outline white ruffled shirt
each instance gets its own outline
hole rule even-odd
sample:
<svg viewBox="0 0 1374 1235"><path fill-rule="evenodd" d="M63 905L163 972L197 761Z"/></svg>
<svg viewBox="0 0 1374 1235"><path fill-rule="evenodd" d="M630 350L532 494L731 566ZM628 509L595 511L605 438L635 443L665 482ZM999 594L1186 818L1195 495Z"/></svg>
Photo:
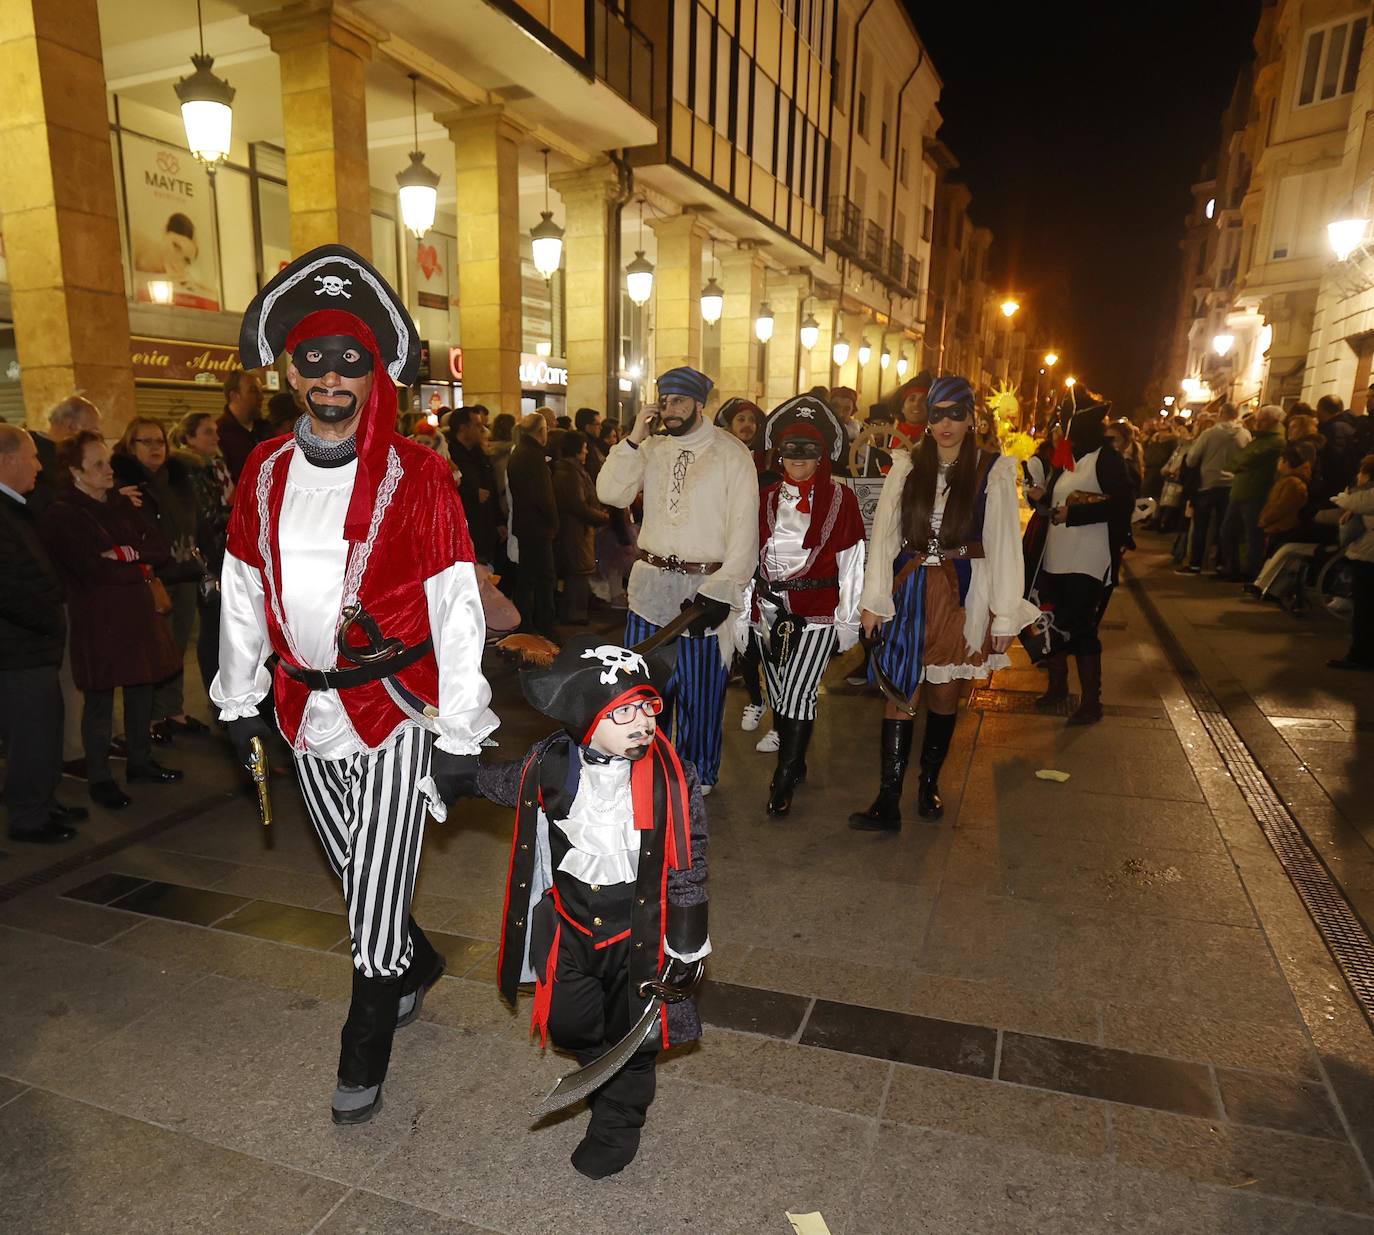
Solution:
<svg viewBox="0 0 1374 1235"><path fill-rule="evenodd" d="M641 833L635 828L631 783L632 763L616 757L606 763L590 760L579 747L580 772L578 790L567 817L555 823L571 844L558 869L589 885L609 886L637 881ZM692 962L711 953L709 937L700 950L683 956L664 945L669 954L684 962Z"/></svg>
<svg viewBox="0 0 1374 1235"><path fill-rule="evenodd" d="M1052 574L1083 574L1105 581L1111 573L1111 554L1108 523L1102 522L1075 526L1051 523L1048 530L1042 565L1044 572ZM1096 475L1096 464L1100 451L1094 451L1077 460L1073 469L1062 471L1055 483L1049 504L1055 508L1067 505L1071 494L1078 492L1099 495L1102 491Z"/></svg>
<svg viewBox="0 0 1374 1235"><path fill-rule="evenodd" d="M303 665L330 670L338 664L336 639L349 547L342 532L357 461L335 468L317 467L296 449L289 464L279 521L283 613L288 639ZM437 734L439 748L454 754L479 754L482 740L500 724L489 708L491 692L479 666L486 633L474 563L455 563L424 582L439 673L439 715L425 718L425 726ZM225 722L257 713L257 706L271 689L271 675L263 665L271 649L266 631L264 583L258 570L226 552L221 582L220 668L209 694ZM296 751L331 760L365 752L337 691L311 691L296 740Z"/></svg>
<svg viewBox="0 0 1374 1235"><path fill-rule="evenodd" d="M609 505L627 509L643 491L644 513L638 539L639 549L664 558L674 556L684 561L722 563L720 569L709 575L690 575L663 570L640 560L633 565L628 586L629 608L658 627L676 618L684 602L699 594L728 604L738 612L758 561L758 480L752 457L741 441L704 419L692 432L681 436L653 435L636 446L624 440L611 449L597 477L597 498Z"/></svg>
<svg viewBox="0 0 1374 1235"><path fill-rule="evenodd" d="M800 489L786 480L780 485L778 506L772 534L761 548L760 563L762 572L769 581L781 581L793 578L806 569L812 553L804 544L813 513L799 511ZM836 555L839 584L839 600L833 619L837 635L839 652L845 652L857 644L860 628L860 598L864 577L865 547L862 540ZM760 595L759 602L761 622L758 628L761 633L769 631L777 613L776 607ZM808 624L825 625L827 618L807 618Z"/></svg>
<svg viewBox="0 0 1374 1235"><path fill-rule="evenodd" d="M1012 637L1039 617L1039 610L1024 597L1024 573L1016 483L1016 460L1005 454L994 463L988 476L982 539L985 557L970 560L971 582L965 601L964 637L969 649L981 649L990 630L994 637ZM884 482L873 521L861 606L888 621L896 614L893 594L894 564L903 544L901 509L902 490L914 464L909 450L894 453L892 468Z"/></svg>

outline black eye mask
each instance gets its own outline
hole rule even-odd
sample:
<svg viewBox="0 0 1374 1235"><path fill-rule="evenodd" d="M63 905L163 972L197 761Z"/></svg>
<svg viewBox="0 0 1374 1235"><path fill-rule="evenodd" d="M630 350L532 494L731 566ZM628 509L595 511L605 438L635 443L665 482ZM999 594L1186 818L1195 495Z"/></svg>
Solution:
<svg viewBox="0 0 1374 1235"><path fill-rule="evenodd" d="M374 365L374 356L359 340L345 335L334 335L302 340L292 353L292 362L301 375L308 378L316 378L332 372L347 378L358 378L372 372Z"/></svg>
<svg viewBox="0 0 1374 1235"><path fill-rule="evenodd" d="M783 459L818 460L822 457L823 449L821 443L802 437L788 437L781 442L778 448L779 457Z"/></svg>
<svg viewBox="0 0 1374 1235"><path fill-rule="evenodd" d="M965 421L970 417L972 409L965 403L953 403L951 404L927 405L927 423L932 425L946 419L950 419L959 422Z"/></svg>

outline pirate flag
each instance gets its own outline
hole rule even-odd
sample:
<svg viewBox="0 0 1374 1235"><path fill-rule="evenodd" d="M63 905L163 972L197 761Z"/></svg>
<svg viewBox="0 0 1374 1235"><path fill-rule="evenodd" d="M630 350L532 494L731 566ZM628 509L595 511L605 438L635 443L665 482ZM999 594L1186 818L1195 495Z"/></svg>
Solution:
<svg viewBox="0 0 1374 1235"><path fill-rule="evenodd" d="M238 344L245 368L267 367L284 351L305 383L332 372L351 379L373 374L372 388L361 411L355 437L357 467L343 535L348 541L366 541L378 487L385 473L397 415L396 387L412 385L418 376L419 341L414 323L397 294L363 257L343 245L331 244L314 249L290 263L264 286L245 311Z"/></svg>

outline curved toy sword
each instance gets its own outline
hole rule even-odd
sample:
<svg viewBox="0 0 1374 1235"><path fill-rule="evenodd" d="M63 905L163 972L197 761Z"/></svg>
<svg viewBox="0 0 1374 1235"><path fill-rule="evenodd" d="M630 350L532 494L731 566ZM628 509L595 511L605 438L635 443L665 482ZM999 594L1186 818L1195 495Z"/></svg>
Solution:
<svg viewBox="0 0 1374 1235"><path fill-rule="evenodd" d="M897 687L883 668L878 658L878 654L885 643L885 637L881 632L874 643L870 660L876 682L884 696L899 710L908 716L915 717L919 710L914 703L914 699L906 697Z"/></svg>

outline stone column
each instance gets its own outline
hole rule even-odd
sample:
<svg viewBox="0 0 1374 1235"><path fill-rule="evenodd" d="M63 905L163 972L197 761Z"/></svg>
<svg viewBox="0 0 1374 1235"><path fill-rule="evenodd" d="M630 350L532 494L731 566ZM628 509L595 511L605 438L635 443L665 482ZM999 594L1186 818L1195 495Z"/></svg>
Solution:
<svg viewBox="0 0 1374 1235"><path fill-rule="evenodd" d="M474 107L444 113L435 118L447 127L454 141L456 166L458 281L460 336L463 359L463 404L483 403L494 412L520 413L519 365L522 342L522 303L518 172L519 144L525 132L498 107Z"/></svg>
<svg viewBox="0 0 1374 1235"><path fill-rule="evenodd" d="M106 92L96 0L0 0L0 80L5 81L5 104L0 109L0 196L23 398L28 426L45 429L47 410L79 389L101 408L107 433L117 435L136 412L129 355L129 321L117 215L117 195L106 109Z"/></svg>
<svg viewBox="0 0 1374 1235"><path fill-rule="evenodd" d="M774 333L767 347L767 380L765 410L769 410L802 391L799 370L803 353L799 341L799 329L802 318L801 302L807 283L806 276L789 275L782 277L770 277L767 284L767 298L774 316Z"/></svg>
<svg viewBox="0 0 1374 1235"><path fill-rule="evenodd" d="M563 263L566 352L568 368L567 400L570 413L585 405L609 414L616 410L617 398L614 386L619 368L618 341L619 280L611 222L612 211L619 192L619 178L612 164L602 163L588 168L552 176L551 183L562 198L565 210Z"/></svg>
<svg viewBox="0 0 1374 1235"><path fill-rule="evenodd" d="M298 255L325 243L342 243L371 259L370 185L365 102L365 76L373 45L363 33L330 3L319 5L303 2L251 17L251 22L267 35L277 58L281 83L292 253Z"/></svg>
<svg viewBox="0 0 1374 1235"><path fill-rule="evenodd" d="M722 401L736 395L759 403L763 396L762 384L759 380L759 343L755 334L755 320L762 297L764 267L761 255L751 242L743 241L737 250L720 255L721 281L724 291L724 305L720 323L721 337L720 373L716 375Z"/></svg>
<svg viewBox="0 0 1374 1235"><path fill-rule="evenodd" d="M700 311L700 294L702 283L702 249L707 233L696 213L688 210L677 216L648 221L658 240L654 288L654 373L661 373L678 366L702 367L702 321Z"/></svg>

